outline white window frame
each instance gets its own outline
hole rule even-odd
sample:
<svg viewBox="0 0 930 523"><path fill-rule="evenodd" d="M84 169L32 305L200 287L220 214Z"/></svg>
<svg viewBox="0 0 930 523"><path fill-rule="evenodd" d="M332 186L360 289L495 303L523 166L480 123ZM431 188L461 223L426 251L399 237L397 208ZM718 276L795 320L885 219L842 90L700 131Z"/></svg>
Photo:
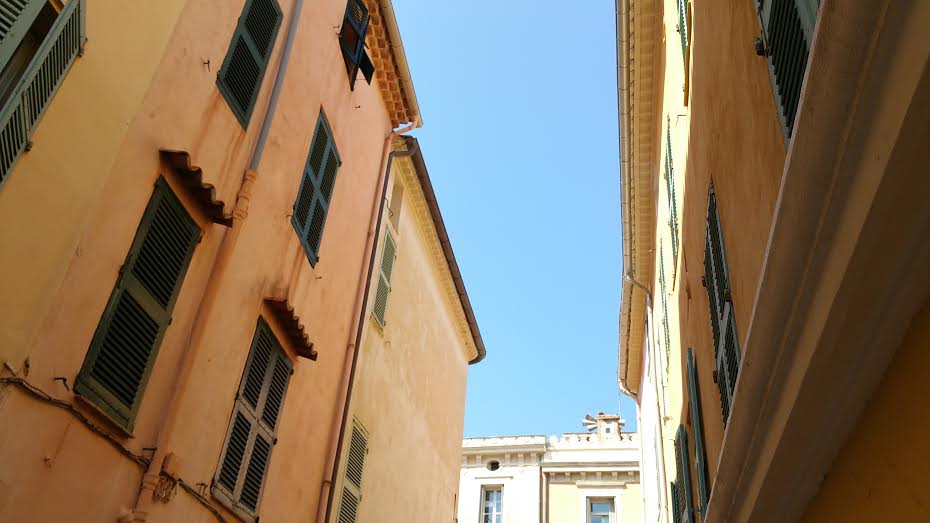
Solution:
<svg viewBox="0 0 930 523"><path fill-rule="evenodd" d="M620 504L622 500L622 493L625 488L623 485L611 485L609 486L591 486L585 487L579 486L578 490L579 500L578 521L590 523L590 519L589 504L591 500L613 500L613 513L610 523L623 523L622 512L620 508Z"/></svg>
<svg viewBox="0 0 930 523"><path fill-rule="evenodd" d="M488 491L499 491L501 500L501 509L499 514L502 523L505 521L505 506L504 499L505 486L500 483L489 483L480 485L480 492L478 510L478 517L477 521L480 523L484 523L485 510L485 493Z"/></svg>
<svg viewBox="0 0 930 523"><path fill-rule="evenodd" d="M593 515L591 511L591 505L594 503L606 502L610 503L611 508L608 514L608 523L613 523L616 519L616 498L606 497L586 497L586 518L587 523L592 523L592 519Z"/></svg>

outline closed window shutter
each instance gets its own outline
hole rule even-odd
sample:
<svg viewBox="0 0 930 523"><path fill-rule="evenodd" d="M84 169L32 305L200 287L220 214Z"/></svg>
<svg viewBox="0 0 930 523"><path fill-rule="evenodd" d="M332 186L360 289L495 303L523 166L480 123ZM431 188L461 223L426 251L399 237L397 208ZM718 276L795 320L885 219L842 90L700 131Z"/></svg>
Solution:
<svg viewBox="0 0 930 523"><path fill-rule="evenodd" d="M738 374L740 356L738 336L735 324L735 315L733 310L725 251L721 224L713 184L709 191L705 243L704 276L703 280L707 291L716 366L715 378L720 396L721 407L724 424L728 421Z"/></svg>
<svg viewBox="0 0 930 523"><path fill-rule="evenodd" d="M695 454L695 473L698 484L698 498L697 507L702 514L706 514L707 505L709 494L708 481L703 436L703 424L701 412L699 390L697 380L696 362L694 357L693 350L689 347L687 360L688 368L688 381L690 404L692 432L694 436Z"/></svg>
<svg viewBox="0 0 930 523"><path fill-rule="evenodd" d="M365 39L370 20L370 16L367 8L361 0L348 0L342 27L340 33L339 38L350 85L350 90L354 90L355 81L360 68L367 82L370 84L374 73L374 66L365 48Z"/></svg>
<svg viewBox="0 0 930 523"><path fill-rule="evenodd" d="M385 237L384 246L382 252L382 258L372 313L376 320L382 327L386 325L386 314L389 296L391 291L391 282L394 263L396 259L396 243L389 229L385 229Z"/></svg>
<svg viewBox="0 0 930 523"><path fill-rule="evenodd" d="M659 277L663 315L662 319L666 357L666 361L670 361L670 328L668 310L667 291L665 274L664 253L664 249L662 241L660 239L660 252L659 256L660 262L660 266Z"/></svg>
<svg viewBox="0 0 930 523"><path fill-rule="evenodd" d="M257 514L272 449L276 441L275 435L292 368L290 360L264 320L260 318L256 330L237 396L232 418L217 473L213 485L213 493L238 513L251 517Z"/></svg>
<svg viewBox="0 0 930 523"><path fill-rule="evenodd" d="M243 128L247 127L249 122L282 18L282 12L276 0L247 0L235 31L226 57L217 77L218 86Z"/></svg>
<svg viewBox="0 0 930 523"><path fill-rule="evenodd" d="M319 259L320 248L326 219L331 201L337 173L341 163L330 129L322 111L319 116L302 177L292 216L292 222L311 265L315 265Z"/></svg>
<svg viewBox="0 0 930 523"><path fill-rule="evenodd" d="M75 385L76 391L91 400L121 426L130 431L161 341L170 321L172 311L201 231L164 180L160 178L145 211L134 240L93 339Z"/></svg>
<svg viewBox="0 0 930 523"><path fill-rule="evenodd" d="M757 5L762 24L771 79L780 121L786 141L791 137L797 110L820 0L760 0Z"/></svg>
<svg viewBox="0 0 930 523"><path fill-rule="evenodd" d="M694 523L694 509L692 497L690 472L688 460L688 440L685 428L682 424L678 429L675 442L677 482L680 490L680 521L683 523Z"/></svg>
<svg viewBox="0 0 930 523"><path fill-rule="evenodd" d="M29 31L33 23L48 0L0 0L0 70L6 65Z"/></svg>
<svg viewBox="0 0 930 523"><path fill-rule="evenodd" d="M687 64L687 51L688 39L687 16L687 0L676 0L678 19L679 32L680 36L683 59L684 63Z"/></svg>
<svg viewBox="0 0 930 523"><path fill-rule="evenodd" d="M681 496L679 482L676 480L671 483L672 510L673 522L676 523L682 523L681 504Z"/></svg>
<svg viewBox="0 0 930 523"><path fill-rule="evenodd" d="M670 128L670 119L667 118L666 154L665 157L665 177L667 184L667 193L669 212L669 222L673 259L673 268L677 263L678 243L679 239L677 206L677 199L675 187Z"/></svg>
<svg viewBox="0 0 930 523"><path fill-rule="evenodd" d="M349 448L347 454L343 486L338 519L338 523L356 523L361 497L361 488L363 477L365 461L368 450L368 434L356 419L353 424Z"/></svg>

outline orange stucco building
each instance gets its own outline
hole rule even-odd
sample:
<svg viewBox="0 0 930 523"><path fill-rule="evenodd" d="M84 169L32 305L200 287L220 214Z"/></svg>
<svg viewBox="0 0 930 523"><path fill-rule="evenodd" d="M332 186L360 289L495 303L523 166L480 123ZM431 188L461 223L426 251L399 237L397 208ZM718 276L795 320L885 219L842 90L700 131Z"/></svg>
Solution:
<svg viewBox="0 0 930 523"><path fill-rule="evenodd" d="M4 140L0 194L0 378L0 521L300 521L323 521L332 494L351 364L360 330L391 141L420 122L419 110L390 1L212 0L125 2L110 0L29 1L15 22L26 29L6 35L0 47L16 39L24 68L6 67L2 77L13 85L0 115L0 131ZM16 142L9 138L36 85L48 87L39 117Z"/></svg>

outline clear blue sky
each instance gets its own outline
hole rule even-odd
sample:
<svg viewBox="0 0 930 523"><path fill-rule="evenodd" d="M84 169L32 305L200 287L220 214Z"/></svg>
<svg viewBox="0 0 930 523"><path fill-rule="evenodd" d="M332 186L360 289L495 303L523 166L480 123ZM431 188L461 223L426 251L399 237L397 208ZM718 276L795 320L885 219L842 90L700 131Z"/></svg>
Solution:
<svg viewBox="0 0 930 523"><path fill-rule="evenodd" d="M616 376L621 262L614 0L574 1L539 0L495 1L394 0L394 4L424 119L424 127L413 133L419 139L488 352L486 360L470 368L464 435L549 434L583 430L579 422L585 413L618 411ZM624 396L621 409L629 430L635 426L635 405Z"/></svg>

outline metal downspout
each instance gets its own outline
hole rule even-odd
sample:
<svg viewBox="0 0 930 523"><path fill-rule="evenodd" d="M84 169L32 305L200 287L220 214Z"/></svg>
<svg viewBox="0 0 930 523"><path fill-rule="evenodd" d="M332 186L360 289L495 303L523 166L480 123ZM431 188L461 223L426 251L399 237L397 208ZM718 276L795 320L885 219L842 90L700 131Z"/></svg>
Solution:
<svg viewBox="0 0 930 523"><path fill-rule="evenodd" d="M364 279L360 275L353 313L354 329L350 329L346 347L342 378L335 412L341 411L339 422L333 424L327 447L329 452L323 474L318 502L316 522L323 523L329 519L332 511L337 475L336 465L340 454L348 420L351 396L358 359L358 347L361 342L367 310L369 291L381 228L383 213L393 159L397 157L407 157L415 154L417 145L406 151L390 151L391 144L395 138L417 127L420 121L417 116L410 125L388 134L382 156L384 167L379 174L381 189L375 192L368 235L371 240L366 248L370 250L367 268L363 263L361 271L365 274Z"/></svg>
<svg viewBox="0 0 930 523"><path fill-rule="evenodd" d="M147 521L155 490L159 480L163 461L169 453L167 446L177 418L181 391L185 390L193 371L193 365L202 343L201 339L205 330L204 321L213 308L223 275L234 250L244 221L248 214L253 186L257 176L256 169L261 157L280 93L304 1L295 0L287 35L269 100L260 129L259 137L253 150L249 168L244 173L233 214L233 223L220 244L199 304L196 311L192 328L188 338L188 347L181 359L162 424L157 433L154 455L148 469L143 475L134 509L124 510L118 519L122 523Z"/></svg>

